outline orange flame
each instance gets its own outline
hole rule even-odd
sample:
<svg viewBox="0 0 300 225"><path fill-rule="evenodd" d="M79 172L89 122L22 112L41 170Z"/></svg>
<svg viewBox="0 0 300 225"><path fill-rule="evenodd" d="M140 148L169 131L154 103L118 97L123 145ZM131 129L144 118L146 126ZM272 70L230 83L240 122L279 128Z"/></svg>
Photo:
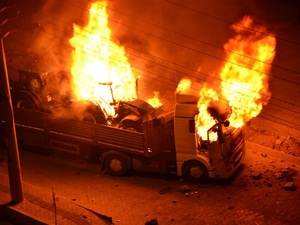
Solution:
<svg viewBox="0 0 300 225"><path fill-rule="evenodd" d="M261 111L263 106L267 104L271 94L268 89L268 80L266 74L270 71L272 62L275 56L276 39L272 36L266 35L267 31L264 27L258 27L253 25L253 21L249 16L245 16L240 23L240 26L231 26L237 34L234 38L230 39L224 46L228 53L226 57L226 62L220 74L222 93L217 94L215 91L204 86L199 93L200 97L198 102L199 114L195 117L197 133L205 140L207 136L206 131L216 123L207 111L210 103L219 99L223 99L227 100L232 109L232 113L229 119L231 126L237 128L242 126L252 118L256 117ZM210 139L212 141L217 139L217 134ZM249 30L245 29L246 26Z"/></svg>
<svg viewBox="0 0 300 225"><path fill-rule="evenodd" d="M272 62L275 56L276 39L272 36L265 35L267 32L265 28L256 26L253 25L253 21L249 16L245 16L240 23L243 27L247 27L258 32L249 31L236 26L232 26L237 35L226 43L224 48L231 51L227 55L227 60L220 75L222 80L222 94L229 102L229 103L232 108L232 114L230 118L231 125L235 127L241 127L252 118L257 116L261 111L263 106L267 104L271 96L271 94L268 89L268 79L266 74L270 71Z"/></svg>
<svg viewBox="0 0 300 225"><path fill-rule="evenodd" d="M90 100L101 107L108 115L113 116L115 115L114 108L109 105L114 100L118 101L121 100L127 101L136 98L136 77L134 76L123 47L118 45L110 40L111 31L107 21L108 15L106 11L106 2L98 3L92 3L89 12L89 22L82 28L74 24L74 35L69 41L73 48L71 60L71 67L70 71L72 75L72 86L76 100Z"/></svg>
<svg viewBox="0 0 300 225"><path fill-rule="evenodd" d="M207 110L212 100L213 101L218 101L219 99L218 95L216 91L204 85L199 94L200 96L199 100L197 105L199 110L199 114L195 116L195 125L197 129L197 134L204 140L208 139L207 138L207 130L213 126L216 123L212 116L209 114ZM217 140L217 134L213 133L211 137L210 135L210 140L212 141Z"/></svg>
<svg viewBox="0 0 300 225"><path fill-rule="evenodd" d="M176 92L179 92L189 90L191 86L191 80L188 79L188 78L185 78L181 79L177 87Z"/></svg>
<svg viewBox="0 0 300 225"><path fill-rule="evenodd" d="M162 106L162 104L159 99L159 93L158 91L154 91L154 97L148 100L147 102L152 106L155 108L160 108L158 107Z"/></svg>

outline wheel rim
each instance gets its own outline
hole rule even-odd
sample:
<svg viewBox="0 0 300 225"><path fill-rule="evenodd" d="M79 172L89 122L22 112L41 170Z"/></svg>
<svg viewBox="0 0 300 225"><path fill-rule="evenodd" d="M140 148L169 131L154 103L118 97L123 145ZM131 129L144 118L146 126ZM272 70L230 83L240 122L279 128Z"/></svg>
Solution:
<svg viewBox="0 0 300 225"><path fill-rule="evenodd" d="M197 182L204 181L207 179L208 175L206 168L200 162L194 161L189 161L191 162L186 162L186 163L183 167L183 168L182 174L185 180L192 182Z"/></svg>
<svg viewBox="0 0 300 225"><path fill-rule="evenodd" d="M203 177L204 176L204 172L202 168L200 167L202 166L194 166L190 168L190 172L189 172L191 177L197 179L199 179Z"/></svg>
<svg viewBox="0 0 300 225"><path fill-rule="evenodd" d="M120 160L116 159L112 159L112 161L111 159L109 165L112 170L117 173L121 171L122 171L123 168L122 163Z"/></svg>

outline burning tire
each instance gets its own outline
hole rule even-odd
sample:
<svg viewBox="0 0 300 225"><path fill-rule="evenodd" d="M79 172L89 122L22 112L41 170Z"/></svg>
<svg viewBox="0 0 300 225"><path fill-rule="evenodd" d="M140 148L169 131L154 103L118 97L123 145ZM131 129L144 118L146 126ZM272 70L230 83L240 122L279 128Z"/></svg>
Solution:
<svg viewBox="0 0 300 225"><path fill-rule="evenodd" d="M112 152L107 155L104 160L104 165L105 169L110 175L115 176L123 176L127 174L130 168L129 161L128 157L125 155L121 153L117 152Z"/></svg>
<svg viewBox="0 0 300 225"><path fill-rule="evenodd" d="M182 171L182 175L185 180L192 182L202 182L207 180L208 176L208 172L204 165L201 163L197 161L187 161L183 166Z"/></svg>
<svg viewBox="0 0 300 225"><path fill-rule="evenodd" d="M121 121L120 125L119 123L119 128L120 128L136 132L143 132L143 130L142 125L140 120L123 120L125 121Z"/></svg>
<svg viewBox="0 0 300 225"><path fill-rule="evenodd" d="M14 102L15 102L14 105L18 108L34 110L38 110L39 111L41 110L41 106L40 101L39 101L37 96L35 96L35 94L29 92L23 91L19 91L17 94L17 96Z"/></svg>

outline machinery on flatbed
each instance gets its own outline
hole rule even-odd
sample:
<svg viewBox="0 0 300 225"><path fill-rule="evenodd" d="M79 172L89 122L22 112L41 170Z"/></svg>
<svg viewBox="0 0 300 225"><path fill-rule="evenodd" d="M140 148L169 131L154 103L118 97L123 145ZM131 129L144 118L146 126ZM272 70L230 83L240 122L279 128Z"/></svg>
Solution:
<svg viewBox="0 0 300 225"><path fill-rule="evenodd" d="M147 119L140 122L140 130L132 129L124 129L109 125L71 119L54 117L53 114L15 106L14 112L19 144L32 150L35 149L46 154L58 154L68 157L74 157L92 161L100 160L102 169L106 170L110 175L121 176L131 171L153 172L181 176L188 181L197 182L207 178L228 178L234 173L242 162L244 154L244 141L242 129L230 128L225 120L217 121L215 125L207 131L207 137L200 137L195 131L195 117L198 113L197 103L198 97L177 92L175 111L157 116L153 115ZM5 118L3 106L0 106L1 127L5 127ZM209 136L214 133L218 133L218 140L212 142Z"/></svg>
<svg viewBox="0 0 300 225"><path fill-rule="evenodd" d="M135 99L131 101L115 101L111 87L112 83L99 83L99 85L109 86L112 97L111 102L107 102L98 95L98 105L91 101L83 101L75 102L72 97L70 89L70 82L67 74L63 71L40 73L23 70L19 70L19 77L18 81L10 80L13 105L19 108L29 109L49 113L57 113L59 111L66 111L70 116L70 113L78 119L103 124L107 124L126 129L130 129L138 131L142 131L141 122L151 119L156 117L156 111L150 104L140 99ZM102 104L109 107L115 111L115 115L109 115L102 106Z"/></svg>

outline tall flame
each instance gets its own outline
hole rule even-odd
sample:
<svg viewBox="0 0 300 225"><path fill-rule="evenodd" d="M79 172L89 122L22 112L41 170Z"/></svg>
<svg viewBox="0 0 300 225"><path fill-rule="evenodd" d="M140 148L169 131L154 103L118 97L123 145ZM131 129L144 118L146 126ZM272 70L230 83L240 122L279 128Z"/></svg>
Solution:
<svg viewBox="0 0 300 225"><path fill-rule="evenodd" d="M270 71L272 62L275 56L276 39L272 36L265 35L267 32L265 28L260 26L254 26L253 21L249 16L245 16L240 23L242 26L260 32L254 32L243 29L238 26L232 26L237 35L226 43L224 47L226 50L230 50L227 55L227 60L220 75L222 80L222 95L228 100L230 105L232 108L232 114L230 120L232 126L237 127L241 127L252 118L257 116L261 112L263 105L267 104L271 94L268 89L268 78L266 74Z"/></svg>
<svg viewBox="0 0 300 225"><path fill-rule="evenodd" d="M159 93L158 91L154 91L154 97L149 99L148 100L147 102L152 106L155 108L160 108L158 107L162 106L162 104L159 99Z"/></svg>
<svg viewBox="0 0 300 225"><path fill-rule="evenodd" d="M196 117L196 129L198 134L204 139L207 137L206 132L215 122L207 110L211 101L215 101L219 99L223 99L227 100L232 109L232 113L229 119L231 126L238 128L242 126L252 118L257 116L261 111L263 106L267 104L271 94L268 89L268 79L267 75L271 68L271 64L275 56L275 52L276 40L274 36L266 35L266 28L259 26L254 26L252 18L246 15L241 21L239 26L231 26L237 34L226 43L224 47L227 51L226 62L220 74L222 92L217 94L213 89L210 89L205 86L200 90L198 103L199 113ZM210 140L217 140L216 135Z"/></svg>
<svg viewBox="0 0 300 225"><path fill-rule="evenodd" d="M74 24L74 35L69 41L73 48L71 60L72 87L77 100L90 100L97 104L111 116L115 114L114 108L109 105L114 100L118 101L121 100L127 101L136 98L136 77L134 76L123 47L116 44L110 39L111 31L108 25L108 15L106 11L106 2L97 3L92 3L89 12L89 21L84 27L80 27Z"/></svg>

